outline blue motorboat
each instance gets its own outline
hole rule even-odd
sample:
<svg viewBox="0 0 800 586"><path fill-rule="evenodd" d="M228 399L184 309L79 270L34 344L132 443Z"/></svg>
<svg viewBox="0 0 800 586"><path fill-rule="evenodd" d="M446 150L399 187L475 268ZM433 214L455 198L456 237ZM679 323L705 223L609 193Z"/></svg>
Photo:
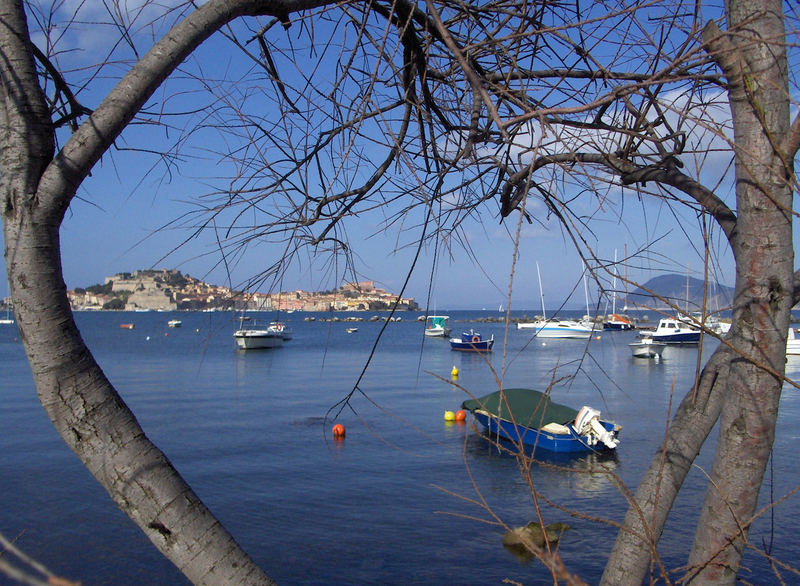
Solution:
<svg viewBox="0 0 800 586"><path fill-rule="evenodd" d="M514 388L497 391L480 398L468 400L462 403L462 409L471 412L476 421L487 429L488 433L524 446L552 452L570 453L589 452L602 452L616 449L621 426L613 422L600 419L600 412L585 406L578 410L552 402L548 394L531 389Z"/></svg>
<svg viewBox="0 0 800 586"><path fill-rule="evenodd" d="M669 344L699 344L701 331L695 324L675 318L662 318L659 322L658 326L652 336L653 342L661 342Z"/></svg>
<svg viewBox="0 0 800 586"><path fill-rule="evenodd" d="M460 338L450 338L451 350L463 351L486 352L491 351L494 343L494 336L488 339L484 339L479 332L475 332L473 329L468 332L463 332Z"/></svg>

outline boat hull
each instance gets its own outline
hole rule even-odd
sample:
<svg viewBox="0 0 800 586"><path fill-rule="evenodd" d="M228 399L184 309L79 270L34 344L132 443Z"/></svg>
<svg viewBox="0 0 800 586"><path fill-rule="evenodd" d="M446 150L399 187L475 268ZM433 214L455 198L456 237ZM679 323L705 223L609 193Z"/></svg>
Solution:
<svg viewBox="0 0 800 586"><path fill-rule="evenodd" d="M424 335L427 337L445 337L449 336L450 332L450 328L442 328L434 327L425 330Z"/></svg>
<svg viewBox="0 0 800 586"><path fill-rule="evenodd" d="M566 321L539 321L537 322L524 322L516 324L518 329L535 329L533 335L538 338L554 338L577 339L589 339L593 333L594 329L582 325L576 322Z"/></svg>
<svg viewBox="0 0 800 586"><path fill-rule="evenodd" d="M633 357L642 358L660 358L663 351L666 347L666 344L662 342L635 342L629 344Z"/></svg>
<svg viewBox="0 0 800 586"><path fill-rule="evenodd" d="M653 341L660 342L667 344L698 344L700 339L700 331L692 331L690 332L680 332L664 334L659 334L657 333L653 334Z"/></svg>
<svg viewBox="0 0 800 586"><path fill-rule="evenodd" d="M534 333L536 338L552 338L575 339L588 339L591 337L593 330L589 329L568 329L550 328L546 327Z"/></svg>
<svg viewBox="0 0 800 586"><path fill-rule="evenodd" d="M632 324L621 322L606 322L602 325L604 330L617 331L623 331L633 329Z"/></svg>
<svg viewBox="0 0 800 586"><path fill-rule="evenodd" d="M256 349L267 349L279 347L283 344L283 339L281 335L264 330L239 330L234 333L234 337L237 348L245 350Z"/></svg>
<svg viewBox="0 0 800 586"><path fill-rule="evenodd" d="M489 433L513 442L521 442L526 446L540 450L559 453L609 452L611 450L600 442L590 446L590 436L579 436L570 425L571 434L556 434L515 424L508 420L492 416L485 412L477 410L472 412L476 421L486 428ZM617 429L614 423L601 420L600 422L607 431L616 435Z"/></svg>
<svg viewBox="0 0 800 586"><path fill-rule="evenodd" d="M450 338L449 342L451 346L451 350L471 352L487 352L491 351L494 343L494 336L488 339L484 339L478 332L472 330L469 332L463 332L460 338Z"/></svg>
<svg viewBox="0 0 800 586"><path fill-rule="evenodd" d="M494 339L487 340L483 340L476 342L463 342L459 340L450 339L451 350L473 352L487 352L492 350L494 342Z"/></svg>

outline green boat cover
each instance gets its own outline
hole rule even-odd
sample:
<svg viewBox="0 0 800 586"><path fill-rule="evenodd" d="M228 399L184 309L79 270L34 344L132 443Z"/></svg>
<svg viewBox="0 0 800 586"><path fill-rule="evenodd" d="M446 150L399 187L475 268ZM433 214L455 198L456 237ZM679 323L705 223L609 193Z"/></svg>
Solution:
<svg viewBox="0 0 800 586"><path fill-rule="evenodd" d="M549 423L565 424L574 421L579 412L569 407L552 402L547 394L535 390L520 388L513 388L502 391L502 399L500 390L477 399L466 400L462 404L462 408L469 411L483 410L495 416L508 420L512 420L511 413L513 413L513 421L517 424L537 429Z"/></svg>

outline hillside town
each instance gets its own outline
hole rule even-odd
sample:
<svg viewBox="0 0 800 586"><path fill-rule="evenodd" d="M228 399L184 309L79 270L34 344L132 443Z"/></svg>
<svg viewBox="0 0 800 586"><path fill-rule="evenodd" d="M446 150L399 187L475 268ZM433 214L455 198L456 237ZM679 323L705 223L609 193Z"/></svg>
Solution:
<svg viewBox="0 0 800 586"><path fill-rule="evenodd" d="M174 269L146 269L130 273L124 272L106 278L104 283L68 291L68 296L73 310L83 311L92 310L158 311L201 310L326 311L372 311L390 309L397 301L399 310L418 310L418 305L413 298L400 298L396 295L376 286L372 280L346 284L335 290L319 292L299 290L275 293L248 293L234 290L224 286L209 284Z"/></svg>

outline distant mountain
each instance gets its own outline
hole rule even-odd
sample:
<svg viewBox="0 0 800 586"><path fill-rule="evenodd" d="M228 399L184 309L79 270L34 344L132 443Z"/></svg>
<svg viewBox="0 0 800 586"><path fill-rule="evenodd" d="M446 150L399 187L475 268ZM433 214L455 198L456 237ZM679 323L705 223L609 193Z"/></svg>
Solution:
<svg viewBox="0 0 800 586"><path fill-rule="evenodd" d="M666 303L650 294L648 290L672 303L681 309L685 309L687 305L687 279L685 275L667 274L651 279L641 287L628 294L627 299L628 307L633 308L664 309L669 307ZM731 305L733 297L733 288L709 281L706 296L706 306L709 311L715 311L727 308ZM703 280L690 277L688 281L688 303L689 311L699 311L702 307L705 284Z"/></svg>

